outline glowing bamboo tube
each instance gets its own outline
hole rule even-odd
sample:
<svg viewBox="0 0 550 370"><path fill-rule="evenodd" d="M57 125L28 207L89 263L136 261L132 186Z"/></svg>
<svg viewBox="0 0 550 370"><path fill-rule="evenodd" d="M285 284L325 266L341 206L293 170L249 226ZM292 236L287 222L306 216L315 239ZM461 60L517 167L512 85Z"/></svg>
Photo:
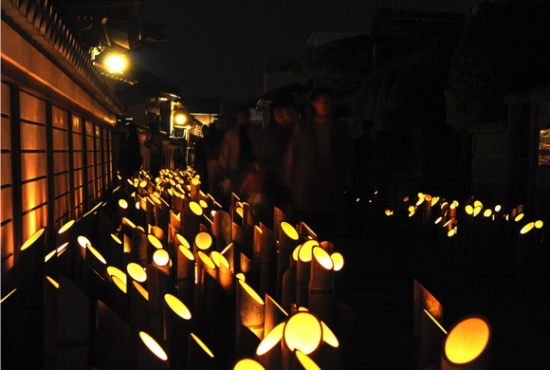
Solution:
<svg viewBox="0 0 550 370"><path fill-rule="evenodd" d="M198 203L194 201L190 201L184 209L183 226L182 234L189 240L194 240L197 235L200 231L200 221L203 214L203 209Z"/></svg>
<svg viewBox="0 0 550 370"><path fill-rule="evenodd" d="M127 285L128 315L128 322L133 329L139 331L148 330L148 307L149 293L144 286L132 278Z"/></svg>
<svg viewBox="0 0 550 370"><path fill-rule="evenodd" d="M137 263L145 267L148 263L148 250L149 242L147 234L141 228L137 227L133 229L131 241L130 250L130 258L131 262Z"/></svg>
<svg viewBox="0 0 550 370"><path fill-rule="evenodd" d="M281 369L281 345L279 344L283 338L284 328L287 322L282 322L268 332L264 337L257 348L255 355L255 359L259 361L266 369Z"/></svg>
<svg viewBox="0 0 550 370"><path fill-rule="evenodd" d="M216 266L218 274L217 279L220 285L223 289L226 294L232 296L235 294L235 277L233 272L230 268L229 262L227 260L224 255L217 251L211 251L210 257Z"/></svg>
<svg viewBox="0 0 550 370"><path fill-rule="evenodd" d="M159 249L153 254L152 263L147 266L149 299L148 304L148 312L149 326L151 334L152 335L159 340L161 340L163 336L163 304L165 294L173 292L170 276L170 258L168 252L163 249Z"/></svg>
<svg viewBox="0 0 550 370"><path fill-rule="evenodd" d="M164 340L166 348L171 364L173 368L181 369L185 368L187 361L187 355L186 351L182 350L188 347L188 339L191 331L192 315L188 307L176 297L170 294L166 294L164 298Z"/></svg>
<svg viewBox="0 0 550 370"><path fill-rule="evenodd" d="M283 276L282 289L282 293L281 304L284 309L290 310L293 303L295 303L296 298L297 294L296 290L297 282L296 284L297 267L295 261L292 259L295 262L287 268Z"/></svg>
<svg viewBox="0 0 550 370"><path fill-rule="evenodd" d="M159 369L166 370L170 368L167 354L164 349L153 336L143 331L139 332L140 342L139 340L140 345L138 349L138 359L137 363L140 370L155 370Z"/></svg>
<svg viewBox="0 0 550 370"><path fill-rule="evenodd" d="M161 204L155 204L154 210L155 216L155 226L159 227L162 230L167 230L170 222L170 206L163 198L158 198ZM165 245L167 240L161 239Z"/></svg>
<svg viewBox="0 0 550 370"><path fill-rule="evenodd" d="M246 358L245 358L238 361L233 368L233 370L265 370L265 368L258 362L252 359Z"/></svg>
<svg viewBox="0 0 550 370"><path fill-rule="evenodd" d="M263 338L265 311L265 305L262 299L248 284L240 280L237 283L236 289L237 311L236 310L237 325L242 324L248 328L259 338Z"/></svg>
<svg viewBox="0 0 550 370"><path fill-rule="evenodd" d="M55 357L57 341L57 314L58 310L57 305L58 297L59 283L49 276L45 276L43 283L44 305L44 351L45 355L44 358L46 368L55 368Z"/></svg>
<svg viewBox="0 0 550 370"><path fill-rule="evenodd" d="M325 322L329 325L332 325L334 313L334 265L330 256L322 247L313 247L312 252L311 272L309 296L309 307L312 313L316 315L321 320Z"/></svg>
<svg viewBox="0 0 550 370"><path fill-rule="evenodd" d="M17 263L15 268L17 268L18 283L20 287L33 287L41 290L43 283L44 262L45 250L45 228L41 228L28 238L21 247L19 254Z"/></svg>
<svg viewBox="0 0 550 370"><path fill-rule="evenodd" d="M259 226L255 226L254 229L253 243L252 254L252 269L251 280L253 285L258 286L260 281L261 261L262 232L262 230Z"/></svg>
<svg viewBox="0 0 550 370"><path fill-rule="evenodd" d="M420 340L420 344L419 357L418 361L420 368L425 369L440 363L441 358L441 344L444 340L447 332L439 322L439 321L432 316L425 308L422 312Z"/></svg>
<svg viewBox="0 0 550 370"><path fill-rule="evenodd" d="M233 222L232 224L231 241L233 245L233 259L228 258L232 268L236 272L241 272L242 270L240 263L241 261L241 253L243 242L243 234L242 229L237 223Z"/></svg>
<svg viewBox="0 0 550 370"><path fill-rule="evenodd" d="M265 293L265 306L264 329L264 335L269 333L277 326L281 323L287 320L289 315L272 297Z"/></svg>
<svg viewBox="0 0 550 370"><path fill-rule="evenodd" d="M249 259L253 260L253 245L256 221L256 215L254 209L247 203L243 203L243 222L242 226L243 232L243 247L242 251Z"/></svg>
<svg viewBox="0 0 550 370"><path fill-rule="evenodd" d="M320 322L315 316L308 312L299 312L290 317L284 328L282 352L282 368L292 368L295 361L294 351L299 350L307 355L314 353L320 346L322 342L322 327Z"/></svg>
<svg viewBox="0 0 550 370"><path fill-rule="evenodd" d="M158 226L148 225L148 234L150 234L154 236L160 243L161 247L165 245L166 245L166 241L167 239L164 230ZM159 249L158 246L155 245L155 249Z"/></svg>
<svg viewBox="0 0 550 370"><path fill-rule="evenodd" d="M302 221L299 226L299 231L300 235L303 240L303 242L310 240L317 240L318 242L318 237L316 233L305 223Z"/></svg>
<svg viewBox="0 0 550 370"><path fill-rule="evenodd" d="M276 297L277 287L277 281L272 277L277 275L277 261L278 257L277 248L277 241L275 232L265 226L262 230L261 255L260 280L259 281L259 294L263 295L268 294L273 297Z"/></svg>
<svg viewBox="0 0 550 370"><path fill-rule="evenodd" d="M201 232L196 235L196 236L194 240L194 246L193 251L195 255L200 251L204 253L209 253L212 249L213 243L213 239L211 235L209 233L205 232Z"/></svg>
<svg viewBox="0 0 550 370"><path fill-rule="evenodd" d="M75 220L71 220L63 225L59 230L57 236L56 243L58 246L71 241L71 238L74 237L74 229L73 227L75 223Z"/></svg>
<svg viewBox="0 0 550 370"><path fill-rule="evenodd" d="M154 195L150 194L145 198L144 199L143 197L144 201L141 206L145 205L145 224L148 225L155 225L155 207L156 201L160 201Z"/></svg>
<svg viewBox="0 0 550 370"><path fill-rule="evenodd" d="M226 211L219 210L214 213L213 219L212 232L216 240L216 244L215 246L216 250L221 251L231 242L231 232L232 228L231 217Z"/></svg>
<svg viewBox="0 0 550 370"><path fill-rule="evenodd" d="M301 351L300 350L296 350L295 354L297 359L303 368L305 370L321 370L321 369L313 359L306 355Z"/></svg>
<svg viewBox="0 0 550 370"><path fill-rule="evenodd" d="M317 241L312 239L312 240L307 241L301 246L299 250L297 264L296 287L296 294L295 301L298 306L308 307L309 284L311 272L311 268L312 252L313 248L320 245Z"/></svg>
<svg viewBox="0 0 550 370"><path fill-rule="evenodd" d="M279 249L277 275L277 300L282 301L282 284L283 276L289 266L289 261L292 253L299 243L299 236L294 227L287 222L283 221L280 226L279 242L278 247Z"/></svg>
<svg viewBox="0 0 550 370"><path fill-rule="evenodd" d="M95 333L95 339L94 343L95 353L98 354L95 358L94 365L102 369L109 369L117 368L121 369L136 368L134 351L132 353L130 342L131 335L129 326L120 316L102 301L98 299L97 304L97 317L96 321L97 329Z"/></svg>
<svg viewBox="0 0 550 370"><path fill-rule="evenodd" d="M491 364L490 351L490 347L492 336L492 329L490 323L482 316L475 315L463 318L461 321L454 325L445 339L441 356L441 370L467 369L470 370L489 369Z"/></svg>
<svg viewBox="0 0 550 370"><path fill-rule="evenodd" d="M194 305L195 297L194 299L195 291L195 258L192 251L182 244L179 244L177 251L177 280L178 298L188 305Z"/></svg>
<svg viewBox="0 0 550 370"><path fill-rule="evenodd" d="M154 235L152 234L148 234L147 237L148 241L147 254L147 263L151 263L154 253L159 250L163 249L163 245L161 241Z"/></svg>
<svg viewBox="0 0 550 370"><path fill-rule="evenodd" d="M280 208L274 207L273 222L273 227L274 225L273 231L274 231L277 238L280 234L281 230L281 222L286 221L287 219L285 214Z"/></svg>
<svg viewBox="0 0 550 370"><path fill-rule="evenodd" d="M187 370L214 370L216 365L214 354L207 346L203 341L198 338L194 333L191 333L189 339L188 359L188 363Z"/></svg>

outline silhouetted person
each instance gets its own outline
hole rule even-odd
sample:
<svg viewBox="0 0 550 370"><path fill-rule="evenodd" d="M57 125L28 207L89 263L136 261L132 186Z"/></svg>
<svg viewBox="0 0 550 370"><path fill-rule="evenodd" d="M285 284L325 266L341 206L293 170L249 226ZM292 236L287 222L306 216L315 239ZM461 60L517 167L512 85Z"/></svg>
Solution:
<svg viewBox="0 0 550 370"><path fill-rule="evenodd" d="M327 234L342 226L341 221L345 210L344 191L351 183L352 156L351 147L351 137L346 123L333 116L332 95L329 89L315 88L310 92L309 100L311 104L312 112L311 116L300 122L297 126L290 146L287 164L287 182L290 189L294 208L300 218L316 231L321 231Z"/></svg>
<svg viewBox="0 0 550 370"><path fill-rule="evenodd" d="M161 134L159 130L159 124L157 120L150 123L150 131L148 134L144 144L149 150L150 160L150 169L153 179L159 176L161 167L163 163L163 145L162 138Z"/></svg>
<svg viewBox="0 0 550 370"><path fill-rule="evenodd" d="M194 156L193 167L198 175L200 176L201 182L201 188L208 189L207 155L204 149L204 143L206 140L210 130L209 126L203 125L201 130L203 136L198 139L195 144L195 151Z"/></svg>
<svg viewBox="0 0 550 370"><path fill-rule="evenodd" d="M129 178L136 175L142 164L142 158L137 127L134 122L127 122L125 127L126 129L126 133L124 141L121 147L121 173L124 178Z"/></svg>

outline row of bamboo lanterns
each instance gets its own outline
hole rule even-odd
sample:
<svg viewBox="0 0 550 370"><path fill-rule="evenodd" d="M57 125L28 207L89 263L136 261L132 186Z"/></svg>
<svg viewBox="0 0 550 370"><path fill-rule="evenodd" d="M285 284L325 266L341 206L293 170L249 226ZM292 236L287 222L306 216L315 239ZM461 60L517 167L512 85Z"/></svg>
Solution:
<svg viewBox="0 0 550 370"><path fill-rule="evenodd" d="M113 191L109 200L99 204L78 221L68 223L61 228L56 241L46 241L44 230L39 231L27 241L9 283L18 287L3 298L2 308L26 309L20 312L29 313L30 307L43 311L44 343L46 368L87 368L91 365L103 369L119 367L144 369L223 368L314 368L319 362L323 368L339 368L339 340L330 328L336 323L335 273L343 267L343 258L331 242L319 242L314 232L304 224L294 226L287 222L285 214L275 208L275 230L256 223L254 209L234 196L228 213L213 198L200 192L200 182L190 170L184 172L163 171L161 178L154 181L143 171L138 179L122 184ZM28 335L31 331L21 331L19 336ZM304 337L302 327L310 334Z"/></svg>

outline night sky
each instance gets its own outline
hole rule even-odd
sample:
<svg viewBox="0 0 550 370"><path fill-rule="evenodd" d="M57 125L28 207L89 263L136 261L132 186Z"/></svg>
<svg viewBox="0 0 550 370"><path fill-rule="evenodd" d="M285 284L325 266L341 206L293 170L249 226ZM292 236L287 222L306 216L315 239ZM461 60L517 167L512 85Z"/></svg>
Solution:
<svg viewBox="0 0 550 370"><path fill-rule="evenodd" d="M246 100L258 97L263 91L263 74L269 57L295 57L310 46L306 43L312 32L340 32L366 34L370 32L372 19L376 6L388 8L464 12L466 0L340 0L336 1L310 0L279 1L275 2L242 0L232 1L204 0L200 1L146 0L144 17L146 21L166 24L167 41L160 43L157 50L145 49L131 55L133 61L165 80L178 85L182 96L219 97L235 100Z"/></svg>

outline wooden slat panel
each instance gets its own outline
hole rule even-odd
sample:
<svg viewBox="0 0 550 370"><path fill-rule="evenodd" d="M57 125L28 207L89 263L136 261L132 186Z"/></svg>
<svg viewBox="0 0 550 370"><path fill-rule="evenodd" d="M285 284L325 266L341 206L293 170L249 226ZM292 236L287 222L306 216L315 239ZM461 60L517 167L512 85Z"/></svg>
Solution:
<svg viewBox="0 0 550 370"><path fill-rule="evenodd" d="M76 133L82 133L82 120L80 117L76 116L73 115L72 123L73 127L73 132Z"/></svg>
<svg viewBox="0 0 550 370"><path fill-rule="evenodd" d="M94 183L93 182L95 179L94 172L95 174L94 168L93 166L89 166L87 170L88 175L88 179L90 183Z"/></svg>
<svg viewBox="0 0 550 370"><path fill-rule="evenodd" d="M46 106L45 101L39 99L24 92L20 92L20 115L21 119L33 122L45 124L46 122Z"/></svg>
<svg viewBox="0 0 550 370"><path fill-rule="evenodd" d="M1 120L1 149L4 150L9 150L12 148L11 143L11 122L9 118L2 117Z"/></svg>
<svg viewBox="0 0 550 370"><path fill-rule="evenodd" d="M76 151L81 151L83 150L82 143L82 135L77 133L73 133L73 150Z"/></svg>
<svg viewBox="0 0 550 370"><path fill-rule="evenodd" d="M1 156L1 185L11 184L12 182L12 157L11 153L2 153Z"/></svg>
<svg viewBox="0 0 550 370"><path fill-rule="evenodd" d="M56 150L63 150L67 151L69 149L68 140L68 132L63 130L55 129L54 127L53 132L53 149Z"/></svg>
<svg viewBox="0 0 550 370"><path fill-rule="evenodd" d="M10 88L7 84L2 82L1 85L1 93L0 91L1 97L1 113L3 114L10 115L10 102L11 104L10 97Z"/></svg>
<svg viewBox="0 0 550 370"><path fill-rule="evenodd" d="M73 154L73 158L74 168L75 170L83 168L83 153L81 152L74 152Z"/></svg>
<svg viewBox="0 0 550 370"><path fill-rule="evenodd" d="M68 171L69 169L69 162L68 153L62 153L54 153L54 173L56 174L62 172Z"/></svg>
<svg viewBox="0 0 550 370"><path fill-rule="evenodd" d="M62 128L60 129L68 130L68 116L67 112L55 106L52 106L52 121L53 127Z"/></svg>
<svg viewBox="0 0 550 370"><path fill-rule="evenodd" d="M21 175L22 181L27 181L39 177L47 175L47 160L46 153L21 153Z"/></svg>
<svg viewBox="0 0 550 370"><path fill-rule="evenodd" d="M86 121L86 135L92 137L93 137L94 127L93 122L89 121Z"/></svg>
<svg viewBox="0 0 550 370"><path fill-rule="evenodd" d="M54 217L56 221L56 227L59 227L59 221L64 217L68 217L69 213L70 206L69 201L69 196L68 194L66 195L56 199L55 202L55 212Z"/></svg>
<svg viewBox="0 0 550 370"><path fill-rule="evenodd" d="M55 183L55 196L57 197L68 192L69 192L69 173L64 173L66 174L56 175L54 179Z"/></svg>
<svg viewBox="0 0 550 370"><path fill-rule="evenodd" d="M47 179L43 179L23 184L22 187L22 211L24 212L48 201L47 194Z"/></svg>
<svg viewBox="0 0 550 370"><path fill-rule="evenodd" d="M21 122L21 150L46 150L46 130L45 126Z"/></svg>
<svg viewBox="0 0 550 370"><path fill-rule="evenodd" d="M23 242L25 241L33 234L41 228L47 226L47 210L48 206L45 205L41 207L24 215L22 224L23 228Z"/></svg>
<svg viewBox="0 0 550 370"><path fill-rule="evenodd" d="M12 197L13 191L12 193L12 188L5 188L1 190L1 201L0 222L2 223L8 220L13 218L13 212Z"/></svg>
<svg viewBox="0 0 550 370"><path fill-rule="evenodd" d="M84 169L74 170L74 177L75 189L84 185Z"/></svg>
<svg viewBox="0 0 550 370"><path fill-rule="evenodd" d="M8 256L14 254L14 249L13 226L13 221L1 226L0 232L1 254L1 258L3 259Z"/></svg>

